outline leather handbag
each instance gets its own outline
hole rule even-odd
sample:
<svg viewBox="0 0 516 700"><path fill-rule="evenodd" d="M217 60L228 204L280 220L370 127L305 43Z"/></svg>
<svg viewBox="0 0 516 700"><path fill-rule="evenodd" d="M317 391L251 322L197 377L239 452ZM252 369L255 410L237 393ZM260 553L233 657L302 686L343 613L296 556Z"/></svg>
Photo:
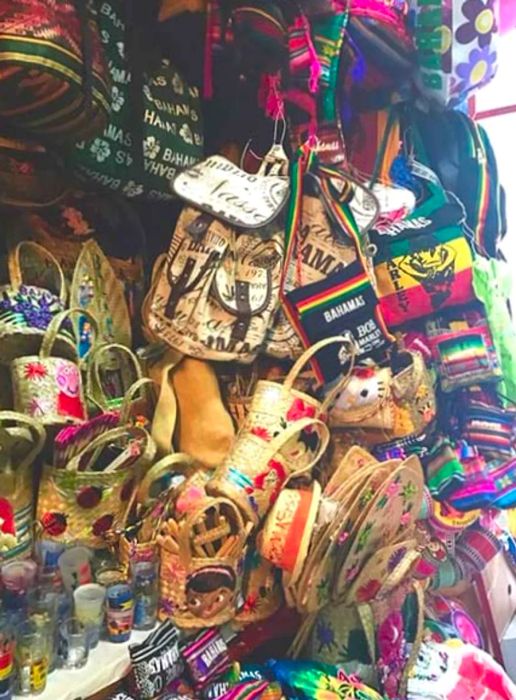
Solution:
<svg viewBox="0 0 516 700"><path fill-rule="evenodd" d="M91 2L71 0L1 0L0 9L0 116L4 122L18 129L23 129L39 137L51 138L61 143L64 138L72 143L82 138L91 138L104 129L110 110L110 80L104 61L96 15Z"/></svg>
<svg viewBox="0 0 516 700"><path fill-rule="evenodd" d="M129 198L144 198L156 200L169 200L174 197L169 182L182 170L193 165L203 157L203 132L198 89L188 85L177 70L164 61L157 69L145 73L128 46L126 33L127 5L123 0L105 0L100 8L99 23L108 65L113 81L111 100L111 119L103 133L95 139L79 143L70 157L70 164L79 176L90 184L112 192L119 192Z"/></svg>

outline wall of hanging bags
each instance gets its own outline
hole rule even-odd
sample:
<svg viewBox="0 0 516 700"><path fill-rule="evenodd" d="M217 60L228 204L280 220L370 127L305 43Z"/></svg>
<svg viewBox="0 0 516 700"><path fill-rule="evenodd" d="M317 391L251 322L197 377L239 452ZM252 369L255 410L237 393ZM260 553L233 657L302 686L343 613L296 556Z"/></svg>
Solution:
<svg viewBox="0 0 516 700"><path fill-rule="evenodd" d="M133 630L151 634L128 651L133 670L122 687L128 698L164 699L164 684L183 698L308 697L420 700L433 653L450 666L472 655L510 700L516 689L490 657L471 647L488 647L489 629L458 597L511 540L503 515L516 504L515 332L507 303L511 277L497 252L505 230L503 193L488 137L464 111L452 110L494 76L499 3L481 0L425 3L351 0L161 2L0 0L0 200L4 224L0 264L0 696L41 691L54 668L93 668L109 644L131 641ZM472 696L484 691L461 670L456 682ZM85 642L74 656L70 629ZM43 660L31 662L32 636ZM439 700L455 697L436 684Z"/></svg>

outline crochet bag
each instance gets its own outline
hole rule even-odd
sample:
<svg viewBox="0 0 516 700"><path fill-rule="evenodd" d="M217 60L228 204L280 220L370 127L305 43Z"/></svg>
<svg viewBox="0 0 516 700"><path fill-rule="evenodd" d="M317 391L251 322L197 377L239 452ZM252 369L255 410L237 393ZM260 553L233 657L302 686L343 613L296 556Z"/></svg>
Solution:
<svg viewBox="0 0 516 700"><path fill-rule="evenodd" d="M128 64L129 48L126 41L126 4L121 0L110 0L102 3L99 24L113 84L111 99L112 118L103 134L91 141L78 144L70 159L78 174L96 187L123 193L126 197L165 200L174 198L169 183L179 171L194 164L202 158L203 140L200 104L198 90L186 84L179 72L164 62L156 71L143 76L143 96L136 96L144 102L140 111L132 100L132 93L141 87L137 84L141 76L141 67ZM135 120L142 120L139 130L134 128Z"/></svg>
<svg viewBox="0 0 516 700"><path fill-rule="evenodd" d="M103 57L96 18L90 2L70 0L1 0L0 9L0 118L17 129L21 128L43 137L51 137L61 142L63 138L72 142L82 138L90 138L104 129L110 109L110 85Z"/></svg>
<svg viewBox="0 0 516 700"><path fill-rule="evenodd" d="M76 308L59 313L51 322L44 335L39 354L19 357L11 362L11 375L15 410L42 421L45 426L56 426L71 422L82 422L87 416L87 409L83 391L82 379L78 357L72 360L59 356L56 351L55 342L61 327L71 314L79 314L86 320L96 335L97 323L90 313Z"/></svg>
<svg viewBox="0 0 516 700"><path fill-rule="evenodd" d="M3 410L0 414L0 440L1 448L0 471L0 562L11 559L30 556L33 540L33 476L34 462L44 445L45 433L43 426L37 421L21 414Z"/></svg>
<svg viewBox="0 0 516 700"><path fill-rule="evenodd" d="M48 465L44 466L39 489L37 513L39 537L67 544L80 543L93 548L106 548L109 534L123 529L132 494L138 483L144 470L150 466L155 452L154 445L148 433L141 428L119 427L103 432L84 446L62 469Z"/></svg>
<svg viewBox="0 0 516 700"><path fill-rule="evenodd" d="M430 100L442 106L457 106L475 91L487 84L495 74L497 66L498 16L503 0L434 0L430 2L423 0L410 0L410 4L415 17L415 40L417 49L419 68L417 83L422 93Z"/></svg>

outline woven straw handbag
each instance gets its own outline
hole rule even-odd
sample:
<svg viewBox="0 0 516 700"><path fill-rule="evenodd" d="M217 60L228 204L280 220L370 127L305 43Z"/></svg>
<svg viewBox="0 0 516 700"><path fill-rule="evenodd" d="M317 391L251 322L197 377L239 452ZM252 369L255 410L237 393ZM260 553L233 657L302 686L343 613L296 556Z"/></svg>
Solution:
<svg viewBox="0 0 516 700"><path fill-rule="evenodd" d="M158 554L157 535L162 525L172 514L174 500L187 477L191 473L195 466L194 460L187 455L178 453L164 457L149 469L142 480L137 490L134 490L132 502L129 508L129 518L133 520L122 532L118 541L118 557L121 564L127 572L132 564L141 562L154 560Z"/></svg>
<svg viewBox="0 0 516 700"><path fill-rule="evenodd" d="M110 534L114 531L123 530L133 492L145 471L151 464L155 454L155 447L148 433L141 428L119 427L101 433L72 458L63 470L49 465L44 466L38 497L37 520L39 537L68 544L79 542L93 548L105 548ZM96 471L108 462L108 466L103 471Z"/></svg>
<svg viewBox="0 0 516 700"><path fill-rule="evenodd" d="M347 430L360 437L360 442L373 445L388 442L393 439L421 434L436 416L436 401L432 377L420 352L405 351L399 354L405 362L405 367L397 372L390 367L368 366L356 367L346 389L340 395L330 413L330 425L341 432Z"/></svg>
<svg viewBox="0 0 516 700"><path fill-rule="evenodd" d="M129 389L139 380L143 378L143 372L139 359L127 346L114 343L108 343L95 346L88 359L86 374L86 392L88 400L102 411L108 411L120 408Z"/></svg>
<svg viewBox="0 0 516 700"><path fill-rule="evenodd" d="M21 356L11 362L11 374L15 409L39 420L46 426L57 426L70 422L80 422L87 418L87 409L83 391L81 371L78 357L72 360L57 355L56 340L61 327L71 315L78 314L89 324L89 332L93 331L93 338L96 334L97 325L93 316L85 310L77 308L61 312L53 319L45 332L38 355Z"/></svg>
<svg viewBox="0 0 516 700"><path fill-rule="evenodd" d="M81 138L91 138L104 128L110 109L110 86L103 55L98 27L91 3L72 0L1 0L0 5L0 116L3 121L19 129L24 129L37 135L58 140L67 139L72 143Z"/></svg>
<svg viewBox="0 0 516 700"><path fill-rule="evenodd" d="M245 422L236 437L233 448L217 470L207 488L209 493L229 498L239 505L247 520L257 524L264 518L286 481L294 475L308 475L327 448L329 441L329 431L324 421L328 408L347 382L347 376L334 388L322 402L293 388L297 377L309 359L321 349L331 344L340 343L351 358L351 368L354 356L354 347L347 337L342 336L321 341L305 352L292 367L283 384L262 380L257 383L252 402Z"/></svg>
<svg viewBox="0 0 516 700"><path fill-rule="evenodd" d="M67 296L66 284L62 270L54 256L36 243L24 241L8 252L9 284L0 286L0 362L7 364L14 358L38 352L46 329L53 318L66 308ZM65 357L75 357L73 335L64 328L56 339L56 350Z"/></svg>
<svg viewBox="0 0 516 700"><path fill-rule="evenodd" d="M184 519L177 523L175 536L159 540L161 546L160 603L160 619L170 617L179 628L190 629L221 625L235 618L242 583L241 578L248 532L237 507L228 499L214 498L201 501L200 505L188 513Z"/></svg>
<svg viewBox="0 0 516 700"><path fill-rule="evenodd" d="M1 411L0 417L0 562L16 558L29 557L32 550L33 534L33 468L34 462L44 446L45 438L45 431L41 423L29 417L10 411Z"/></svg>

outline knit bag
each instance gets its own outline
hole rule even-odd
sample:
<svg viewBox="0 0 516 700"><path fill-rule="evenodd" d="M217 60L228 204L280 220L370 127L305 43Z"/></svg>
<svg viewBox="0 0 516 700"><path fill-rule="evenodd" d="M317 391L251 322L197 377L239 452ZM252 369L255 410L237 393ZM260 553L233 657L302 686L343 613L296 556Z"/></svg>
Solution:
<svg viewBox="0 0 516 700"><path fill-rule="evenodd" d="M112 118L103 134L92 141L79 143L71 158L79 176L98 187L123 193L126 197L165 200L173 198L169 183L179 171L192 165L202 158L203 136L198 89L186 84L179 72L165 62L155 71L143 76L143 90L141 111L134 103L133 94L139 86L135 84L141 77L138 66L129 65L123 0L110 0L102 3L98 19L113 85L111 100Z"/></svg>
<svg viewBox="0 0 516 700"><path fill-rule="evenodd" d="M110 85L101 47L100 37L92 2L85 0L1 0L0 8L0 116L5 123L42 137L73 141L94 136L104 128L110 111Z"/></svg>

